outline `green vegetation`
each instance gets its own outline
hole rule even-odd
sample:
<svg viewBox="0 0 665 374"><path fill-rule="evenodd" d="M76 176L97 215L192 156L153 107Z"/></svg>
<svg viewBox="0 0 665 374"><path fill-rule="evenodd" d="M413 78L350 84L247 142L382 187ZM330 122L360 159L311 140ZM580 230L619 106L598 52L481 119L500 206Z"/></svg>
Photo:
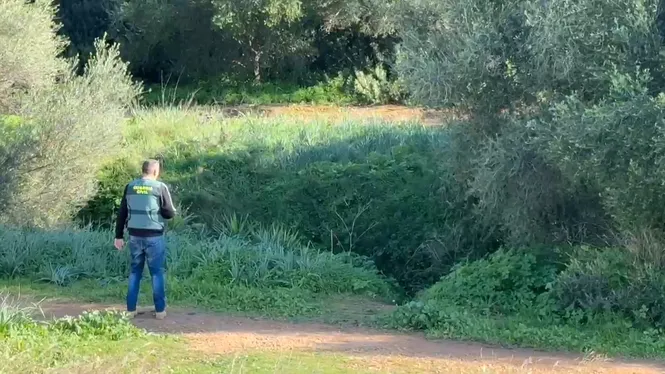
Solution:
<svg viewBox="0 0 665 374"><path fill-rule="evenodd" d="M432 336L479 340L494 343L663 359L665 344L665 259L663 255L665 120L665 58L662 2L655 0L503 0L331 1L264 0L71 1L54 10L51 0L1 2L0 8L0 60L0 274L11 287L28 280L66 295L117 301L123 297L127 262L125 254L112 251L110 230L124 185L137 174L139 162L145 157L158 157L182 215L169 224L169 296L174 302L213 309L285 317L321 317L332 298L395 301L403 305L381 321L392 328L427 331ZM251 104L306 103L343 105L405 102L462 112L465 118L439 127L351 122L340 124L257 117L227 118L216 107L194 107L187 104ZM68 330L92 331L116 317L86 316L73 322L37 323L6 312L4 340L43 335L69 342L75 361L87 357L79 339L111 339L114 335L74 335ZM152 84L175 81L183 88L152 89L145 97L149 107L134 106L142 90L136 79ZM127 341L153 339L117 327ZM12 343L6 348L32 356L38 350ZM45 355L45 366L75 363ZM60 29L53 20L56 11L64 25Z"/></svg>
<svg viewBox="0 0 665 374"><path fill-rule="evenodd" d="M32 5L10 0L0 5L0 20L3 28L11 31L0 35L0 74L4 77L0 89L0 159L2 188L0 192L0 223L43 226L49 226L67 220L80 204L85 202L94 191L92 183L99 167L105 160L100 154L110 157L119 150L125 110L140 91L129 76L126 64L120 61L118 47L106 49L102 41L96 43L96 55L89 59L81 76L71 70L72 62L58 57L66 44L53 33L57 28L51 18L54 12L48 1L39 1Z"/></svg>
<svg viewBox="0 0 665 374"><path fill-rule="evenodd" d="M186 350L184 342L175 338L153 335L135 327L125 316L114 312L91 312L78 316L46 321L34 319L35 309L23 307L15 300L0 295L0 355L3 361L1 373L26 372L34 373L61 372L83 372L100 371L157 373L161 372L194 373L234 373L239 372L266 373L285 372L300 373L323 372L332 374L350 372L344 359L332 355L296 354L289 355L264 353L252 353L225 358L207 359L200 354Z"/></svg>
<svg viewBox="0 0 665 374"><path fill-rule="evenodd" d="M133 75L151 83L178 82L190 84L220 76L229 77L234 81L274 82L279 81L298 85L313 86L326 76L335 77L342 73L345 79L355 77L357 72L372 73L377 66L389 67L394 60L397 36L379 1L343 1L323 2L315 0L298 1L290 0L200 0L190 1L174 0L133 2L121 0L55 1L58 6L58 17L63 26L59 33L72 41L66 51L68 56L79 55L80 63L85 63L94 49L94 42L98 37L120 43L123 59L129 62Z"/></svg>
<svg viewBox="0 0 665 374"><path fill-rule="evenodd" d="M551 263L531 251L499 250L488 257L474 262L460 264L436 284L385 318L384 323L391 327L424 330L432 337L473 340L512 346L543 347L558 350L607 354L615 356L662 357L665 341L660 328L651 327L659 325L658 309L646 307L659 303L660 295L637 288L655 279L631 275L630 269L617 269L629 261L620 251L576 253L567 264ZM594 278L595 272L606 270L603 265L611 258L615 266L601 278ZM619 282L603 287L596 282L613 278ZM635 305L643 305L641 310L630 309ZM621 284L621 280L627 280L629 284ZM578 259L585 257L584 263ZM628 280L629 275L636 280Z"/></svg>
<svg viewBox="0 0 665 374"><path fill-rule="evenodd" d="M127 354L128 361L137 362L138 356L153 364L162 358L149 350L142 351L143 347L163 345L167 348L174 345L171 340L160 337L150 337L132 325L127 318L117 314L108 312L97 312L87 313L75 318L66 318L50 321L40 321L33 319L35 308L27 308L7 296L0 295L0 356L3 361L2 372L10 373L19 371L28 372L45 372L50 369L79 367L85 363L92 368L111 362L103 355L118 357L123 354ZM129 365L120 361L113 365Z"/></svg>
<svg viewBox="0 0 665 374"><path fill-rule="evenodd" d="M199 82L195 84L180 86L174 85L173 87L156 85L150 87L148 92L142 97L147 105L161 105L175 103L188 103L193 102L203 105L236 105L305 104L348 105L362 103L362 98L354 94L342 77L307 87L286 83L281 84L271 83L256 84L252 83L241 84L230 82Z"/></svg>
<svg viewBox="0 0 665 374"><path fill-rule="evenodd" d="M221 310L259 313L281 317L304 316L316 316L326 298L340 294L359 295L386 301L394 299L394 289L378 275L372 264L349 254L334 255L329 252L318 252L299 243L298 237L287 231L274 227L267 229L257 228L230 236L221 235L211 240L184 234L169 235L168 281L169 287L169 299L175 302ZM34 281L49 283L64 287L79 282L78 291L89 287L97 291L87 293L91 296L95 293L103 298L121 299L126 291L125 278L128 271L127 254L118 252L109 245L109 238L114 234L104 231L72 230L47 232L16 230L1 230L0 236L3 246L0 250L0 275L29 278ZM144 297L146 306L150 300Z"/></svg>
<svg viewBox="0 0 665 374"><path fill-rule="evenodd" d="M459 259L485 253L481 227L464 221L472 208L461 187L436 160L444 155L448 136L445 131L414 125L397 126L381 124L370 126L352 123L334 126L324 123L302 123L277 119L218 119L197 111L156 109L141 112L126 130L126 145L130 156L112 163L101 171L99 193L80 214L83 222L108 222L117 209L118 198L127 180L135 176L138 164L143 157L158 156L164 161L164 180L172 186L178 204L187 209L188 222L213 234L224 233L229 216L255 221L266 227L278 222L301 235L318 249L337 253L352 252L371 258L384 274L394 278L408 291L414 291L433 283ZM447 243L442 238L455 239Z"/></svg>

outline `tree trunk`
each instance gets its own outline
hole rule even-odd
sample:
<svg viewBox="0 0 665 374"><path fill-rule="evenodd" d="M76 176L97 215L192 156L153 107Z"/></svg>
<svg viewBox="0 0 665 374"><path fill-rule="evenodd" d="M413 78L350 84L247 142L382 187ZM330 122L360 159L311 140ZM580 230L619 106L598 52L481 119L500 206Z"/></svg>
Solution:
<svg viewBox="0 0 665 374"><path fill-rule="evenodd" d="M262 79L261 72L261 60L262 52L254 50L253 49L254 55L253 63L254 69L254 79L256 83L260 83Z"/></svg>
<svg viewBox="0 0 665 374"><path fill-rule="evenodd" d="M247 44L248 44L250 50L253 54L253 62L252 60L254 79L255 83L260 83L262 79L261 72L261 59L263 52L261 49L261 43L255 43L256 39L254 36L250 36Z"/></svg>

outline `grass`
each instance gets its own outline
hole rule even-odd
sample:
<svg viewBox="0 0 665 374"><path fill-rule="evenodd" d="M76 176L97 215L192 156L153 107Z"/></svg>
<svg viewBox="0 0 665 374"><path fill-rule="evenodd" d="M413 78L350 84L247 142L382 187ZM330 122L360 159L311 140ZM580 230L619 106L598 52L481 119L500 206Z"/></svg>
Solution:
<svg viewBox="0 0 665 374"><path fill-rule="evenodd" d="M170 233L167 266L167 280L170 303L235 313L252 313L281 318L315 318L325 314L330 300L345 295L373 300L377 303L394 300L396 295L394 286L366 264L357 264L357 258L348 254L335 255L328 252L319 252L300 243L296 235L276 227L265 229L256 226L249 232L223 235L213 238L203 238L191 233ZM27 284L26 292L66 297L77 296L92 301L122 301L126 291L126 277L129 270L127 251L118 252L109 245L112 232L74 229L47 232L0 229L0 239L4 244L0 250L0 273L15 279L4 284L15 288ZM149 280L145 278L141 296L142 305L150 305Z"/></svg>
<svg viewBox="0 0 665 374"><path fill-rule="evenodd" d="M298 104L354 105L360 103L359 98L345 87L345 82L342 77L307 86L288 83L238 83L219 81L208 81L187 85L154 85L149 87L143 98L144 103L148 105L164 105L188 102L194 102L201 105L239 105Z"/></svg>
<svg viewBox="0 0 665 374"><path fill-rule="evenodd" d="M251 353L209 358L188 349L184 339L150 334L135 327L121 314L113 312L99 312L85 313L80 317L41 321L35 320L32 316L39 313L35 307L24 307L25 302L10 298L4 291L0 296L0 358L3 363L0 373L24 372L29 373L54 372L121 372L232 373L272 373L279 372L302 373L323 372L332 374L349 372L345 368L345 360L331 355L321 355L296 352L289 356L267 353ZM22 291L36 291L34 287Z"/></svg>
<svg viewBox="0 0 665 374"><path fill-rule="evenodd" d="M169 282L167 293L170 308L189 310L193 309L241 317L259 317L292 322L316 322L344 326L365 326L380 327L377 317L393 309L392 305L362 296L346 294L323 296L310 294L308 298L303 299L302 292L296 291L286 295L302 302L297 308L287 302L277 305L243 301L259 295L274 293L274 289L263 292L250 288L225 289L221 287L222 292L214 295L184 295L173 290L173 282ZM53 301L95 303L105 305L118 305L122 307L126 293L126 282L118 280L110 283L96 280L81 280L64 287L48 283L38 283L26 278L0 279L0 291L12 295L22 295L32 300L42 300L47 299ZM150 279L146 277L143 281L139 301L139 308L149 308L153 305L150 285ZM234 301L229 295L241 298Z"/></svg>
<svg viewBox="0 0 665 374"><path fill-rule="evenodd" d="M21 372L35 373L46 372L50 369L60 369L64 372L83 363L92 367L102 362L104 356L116 357L114 366L130 367L132 362L144 360L142 365L150 365L160 358L154 352L154 347L174 347L175 342L169 338L150 336L133 326L124 316L113 313L91 312L75 318L67 318L49 321L34 321L33 317L38 311L33 307L27 307L3 293L0 297L0 314L2 318L0 325L0 359L3 363L0 371L8 373Z"/></svg>
<svg viewBox="0 0 665 374"><path fill-rule="evenodd" d="M472 311L443 304L436 307L439 319L434 326L424 329L428 337L436 339L451 339L478 342L507 347L546 349L552 351L603 355L607 357L639 358L665 360L665 339L661 333L650 329L644 330L634 327L624 319L616 317L601 318L582 324L533 317L526 313L508 316L485 316ZM399 324L387 324L396 328Z"/></svg>

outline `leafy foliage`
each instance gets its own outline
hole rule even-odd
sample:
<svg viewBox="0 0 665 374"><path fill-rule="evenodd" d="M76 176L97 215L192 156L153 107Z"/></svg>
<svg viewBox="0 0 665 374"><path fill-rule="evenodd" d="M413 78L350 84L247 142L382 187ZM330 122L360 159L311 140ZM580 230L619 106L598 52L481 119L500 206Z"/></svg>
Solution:
<svg viewBox="0 0 665 374"><path fill-rule="evenodd" d="M638 276L628 273L638 268L629 266L631 256L624 251L603 252L599 251L573 252L574 257L563 272L559 272L552 259L524 251L500 250L484 259L459 266L416 299L401 306L383 321L392 328L423 330L436 337L471 339L491 343L601 353L632 355L647 357L656 355L664 343L662 332L655 327L653 318L659 309L646 306L659 305L661 287L665 284L661 276L649 271L640 271ZM636 307L648 299L657 303Z"/></svg>
<svg viewBox="0 0 665 374"><path fill-rule="evenodd" d="M51 225L70 218L73 209L88 198L98 167L103 161L99 154L111 155L119 146L123 118L127 107L139 91L127 73L126 64L120 62L118 48L107 48L101 41L96 44L96 55L89 60L83 75L78 76L68 67L69 62L58 57L63 44L54 34L53 8L44 3L30 4L20 1L4 2L0 11L3 22L0 26L11 35L22 35L18 37L0 40L4 58L0 63L0 67L6 74L8 91L0 93L1 100L6 103L2 109L7 116L2 117L0 132L6 136L0 144L3 190L1 200L5 203L1 209L3 221L20 224ZM25 36L38 41L27 43L20 49L13 43ZM39 68L34 73L28 69Z"/></svg>
<svg viewBox="0 0 665 374"><path fill-rule="evenodd" d="M97 28L107 24L105 31L122 44L123 57L129 61L135 74L153 83L193 82L220 76L229 76L232 80L243 82L247 79L268 81L276 80L311 84L318 82L324 75L335 76L342 72L350 75L354 69L362 69L391 60L397 40L380 1L302 1L280 0L251 1L201 0L191 1L177 0L136 2L115 0L93 5L81 0L60 2L66 33L71 34L77 43L72 49L89 49L89 44L84 36L96 33ZM86 20L78 25L71 17L82 9L89 9L82 17ZM96 14L103 7L103 14Z"/></svg>
<svg viewBox="0 0 665 374"><path fill-rule="evenodd" d="M400 102L404 96L403 89L397 81L390 81L386 69L379 65L369 74L362 72L356 72L356 76L354 82L354 86L356 93L366 101L372 104L382 104Z"/></svg>
<svg viewBox="0 0 665 374"><path fill-rule="evenodd" d="M653 264L640 262L629 252L623 249L618 249L601 251L582 248L571 260L570 264L560 276L554 287L553 291L560 308L574 315L582 310L587 318L595 314L612 313L620 314L642 328L656 327L662 329L665 318L662 312L663 299L662 292L665 287L665 281L661 268Z"/></svg>
<svg viewBox="0 0 665 374"><path fill-rule="evenodd" d="M67 65L65 61L55 58L64 49L65 41L56 35L57 27L52 21L53 11L50 1L36 1L32 6L20 1L4 1L0 6L0 25L4 31L0 37L0 75L3 79L0 83L0 113L6 114L15 112L20 106L20 97L25 91L43 90L51 86L55 81L66 69Z"/></svg>
<svg viewBox="0 0 665 374"><path fill-rule="evenodd" d="M444 301L453 306L465 307L478 312L509 314L526 311L534 308L537 303L538 296L546 291L555 278L556 270L555 266L542 266L534 254L512 250L507 250L502 249L485 258L468 263L460 263L437 283L423 293L423 298L427 299Z"/></svg>

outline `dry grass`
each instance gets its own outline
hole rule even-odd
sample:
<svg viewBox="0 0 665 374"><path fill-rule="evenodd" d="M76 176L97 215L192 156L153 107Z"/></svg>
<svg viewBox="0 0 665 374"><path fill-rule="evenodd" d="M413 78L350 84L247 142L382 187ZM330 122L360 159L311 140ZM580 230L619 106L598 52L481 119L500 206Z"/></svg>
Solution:
<svg viewBox="0 0 665 374"><path fill-rule="evenodd" d="M259 106L228 106L220 109L224 115L232 117L253 115L263 117L274 117L287 118L291 120L308 121L318 121L330 123L336 123L348 121L360 122L367 121L380 121L398 123L422 123L428 125L439 125L461 117L460 115L450 111L433 110L394 105L389 105L362 107L347 107L316 105L261 105Z"/></svg>
<svg viewBox="0 0 665 374"><path fill-rule="evenodd" d="M610 367L606 364L593 363L541 364L531 359L510 361L489 359L488 360L468 361L457 359L432 359L401 357L358 357L349 362L350 369L361 369L374 371L378 373L400 373L405 374L428 373L443 373L450 374L454 373L467 374L485 373L498 374L522 374L526 373L533 374L568 373L591 374L653 374L663 372L658 370L642 366L638 367Z"/></svg>

